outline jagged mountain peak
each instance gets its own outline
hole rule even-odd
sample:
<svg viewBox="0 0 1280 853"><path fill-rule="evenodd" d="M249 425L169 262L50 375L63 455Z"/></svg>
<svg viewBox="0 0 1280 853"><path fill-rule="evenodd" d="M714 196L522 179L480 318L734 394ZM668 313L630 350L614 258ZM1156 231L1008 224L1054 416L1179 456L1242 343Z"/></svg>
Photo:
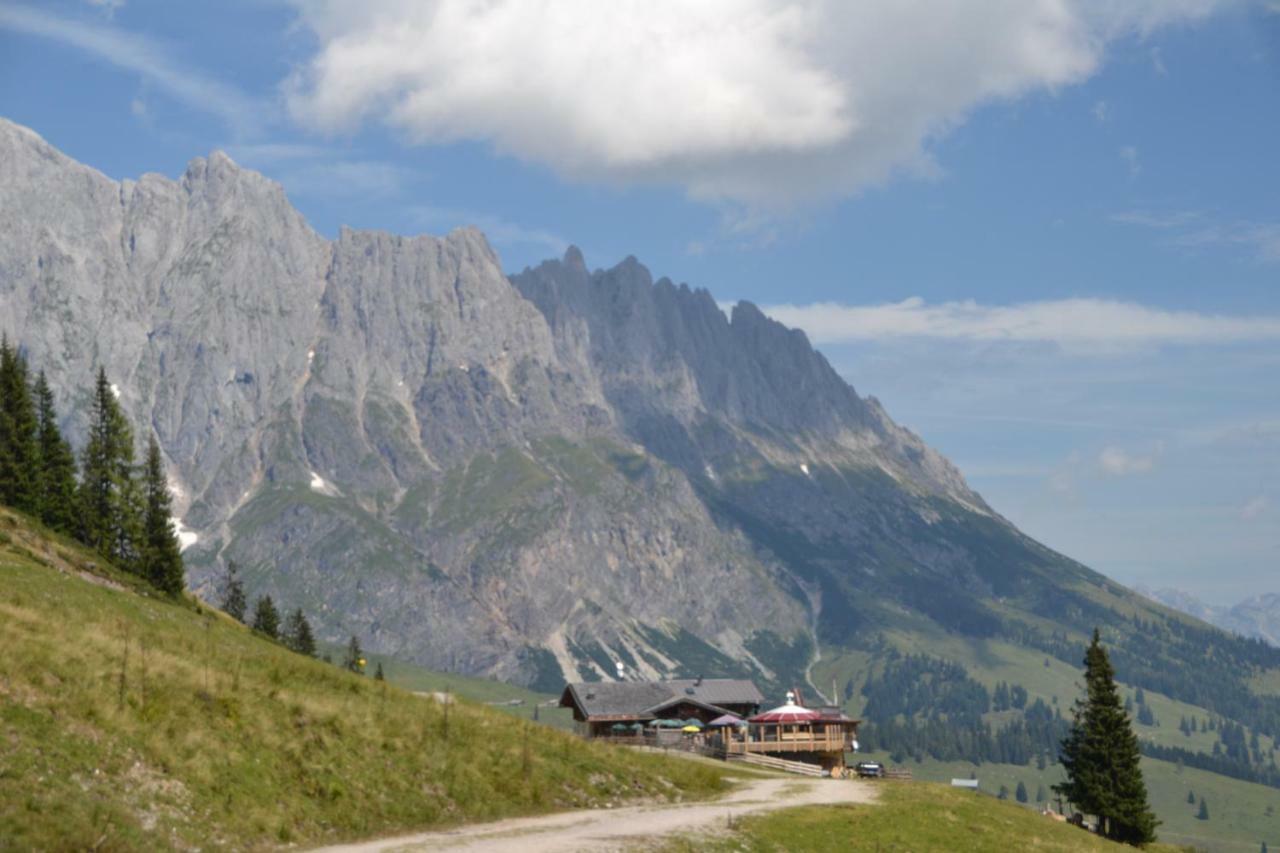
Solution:
<svg viewBox="0 0 1280 853"><path fill-rule="evenodd" d="M649 675L708 665L769 680L794 679L820 636L838 637L879 611L855 592L876 583L890 604L909 594L885 579L930 574L959 595L1018 588L1010 569L944 531L981 520L1035 567L1040 558L968 488L952 465L847 384L806 338L745 301L726 314L708 291L654 276L636 257L592 271L578 248L509 278L482 232L464 227L441 237L344 228L330 241L313 231L278 184L216 152L193 160L181 177L115 182L64 157L27 132L5 124L0 132L15 155L0 163L0 286L0 324L55 380L73 437L83 433L82 387L105 365L135 423L156 434L169 461L183 522L199 539L186 551L194 584L210 592L227 559L244 566L253 589L308 607L329 639L360 634L372 647L404 654L431 665L549 684L566 674L607 677L618 659Z"/></svg>

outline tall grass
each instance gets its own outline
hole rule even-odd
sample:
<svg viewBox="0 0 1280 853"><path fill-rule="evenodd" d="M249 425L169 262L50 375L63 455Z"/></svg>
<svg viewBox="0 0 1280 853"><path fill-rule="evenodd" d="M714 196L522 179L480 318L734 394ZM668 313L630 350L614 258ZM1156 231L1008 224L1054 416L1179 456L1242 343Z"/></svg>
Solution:
<svg viewBox="0 0 1280 853"><path fill-rule="evenodd" d="M112 573L68 543L50 541L15 514L0 509L0 746L0 849L268 848L288 843L329 841L643 797L671 799L711 794L726 784L717 768L582 742L566 734L462 701L450 706L291 653L205 606L150 597L118 576L119 589L101 585Z"/></svg>

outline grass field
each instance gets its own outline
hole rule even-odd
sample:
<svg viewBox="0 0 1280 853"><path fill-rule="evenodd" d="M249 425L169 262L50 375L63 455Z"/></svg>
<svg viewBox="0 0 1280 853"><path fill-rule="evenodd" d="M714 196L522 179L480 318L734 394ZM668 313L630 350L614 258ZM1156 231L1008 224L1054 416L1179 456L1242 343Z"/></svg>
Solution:
<svg viewBox="0 0 1280 853"><path fill-rule="evenodd" d="M714 795L727 785L719 767L591 744L464 699L446 705L287 651L209 608L147 596L130 578L117 575L66 541L44 537L11 512L0 512L0 848L148 850L174 848L268 849L647 797L669 799ZM462 697L476 686L448 679Z"/></svg>
<svg viewBox="0 0 1280 853"><path fill-rule="evenodd" d="M1280 790L1232 779L1192 768L1177 768L1175 764L1143 757L1142 766L1152 806L1163 823L1157 831L1162 841L1214 851L1256 853L1264 840L1271 849L1280 849ZM1042 785L1049 800L1053 798L1051 786L1062 779L1061 766L1051 765L1039 772L1034 765L1022 766L989 763L977 765L966 762L927 762L907 762L916 779L946 782L953 778L976 776L984 794L995 795L1003 785L1008 789L1011 803L1019 781L1026 786L1029 798L1028 808L1039 807L1034 798ZM1197 807L1186 803L1188 791L1206 799L1211 814L1208 822L1196 819ZM887 762L887 755L871 753L867 757Z"/></svg>
<svg viewBox="0 0 1280 853"><path fill-rule="evenodd" d="M658 847L664 853L748 851L754 853L848 851L968 853L1033 850L1048 853L1073 853L1078 850L1117 853L1134 848L1109 842L1078 828L1046 818L1036 812L980 794L936 784L886 782L881 785L878 803L870 805L792 808L745 819L731 832L680 839ZM1171 851L1177 848L1155 844L1147 850Z"/></svg>

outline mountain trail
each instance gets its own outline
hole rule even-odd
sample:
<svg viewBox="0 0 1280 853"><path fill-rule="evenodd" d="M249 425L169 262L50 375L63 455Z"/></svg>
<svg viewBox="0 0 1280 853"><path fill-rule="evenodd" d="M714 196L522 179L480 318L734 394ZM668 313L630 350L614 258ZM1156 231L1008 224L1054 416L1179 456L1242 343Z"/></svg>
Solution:
<svg viewBox="0 0 1280 853"><path fill-rule="evenodd" d="M446 831L417 834L324 848L320 853L402 853L443 850L477 853L567 853L571 851L622 850L664 836L715 832L744 816L797 806L873 803L877 795L872 783L847 780L787 778L752 779L726 797L717 801L671 805L650 805L568 812L465 826Z"/></svg>

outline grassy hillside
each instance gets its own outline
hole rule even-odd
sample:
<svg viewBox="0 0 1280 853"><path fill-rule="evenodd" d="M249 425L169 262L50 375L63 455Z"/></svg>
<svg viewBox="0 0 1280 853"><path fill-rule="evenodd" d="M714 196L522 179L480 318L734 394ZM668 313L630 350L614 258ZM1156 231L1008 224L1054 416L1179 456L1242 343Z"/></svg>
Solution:
<svg viewBox="0 0 1280 853"><path fill-rule="evenodd" d="M608 802L627 797L676 798L711 794L726 784L715 767L593 745L466 700L448 706L286 651L198 603L159 600L66 541L46 538L6 509L0 512L0 755L0 847L59 849L265 848L288 843L310 843Z"/></svg>
<svg viewBox="0 0 1280 853"><path fill-rule="evenodd" d="M729 833L682 839L661 847L664 853L692 853L696 851L749 851L755 853L846 851L945 851L949 853L983 853L994 850L1034 850L1046 853L1093 851L1097 853L1121 853L1135 849L1104 840L1075 827L1042 816L1035 812L979 794L928 783L886 783L881 787L879 801L873 805L793 808L745 819ZM1175 850L1164 845L1152 845L1148 850Z"/></svg>

